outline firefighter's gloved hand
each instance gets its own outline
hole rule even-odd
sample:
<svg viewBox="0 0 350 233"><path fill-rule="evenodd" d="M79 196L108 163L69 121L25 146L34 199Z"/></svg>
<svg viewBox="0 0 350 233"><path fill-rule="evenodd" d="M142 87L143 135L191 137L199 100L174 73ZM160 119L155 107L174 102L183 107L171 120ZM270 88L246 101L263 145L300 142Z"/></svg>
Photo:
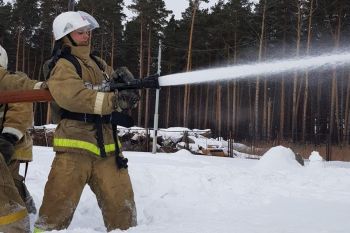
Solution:
<svg viewBox="0 0 350 233"><path fill-rule="evenodd" d="M18 140L18 137L12 134L8 133L3 133L1 134L0 135L0 153L2 154L4 158L6 163L9 164L14 153L14 146Z"/></svg>
<svg viewBox="0 0 350 233"><path fill-rule="evenodd" d="M132 89L127 89L129 90L124 90L118 91L118 95L117 93L118 98L117 103L120 108L120 109L125 110L131 109L136 107L138 102L140 98L138 90ZM128 69L127 67L122 67L118 68L113 72L111 76L114 81L118 83L129 83L134 81L135 79L133 75Z"/></svg>
<svg viewBox="0 0 350 233"><path fill-rule="evenodd" d="M129 70L127 67L119 67L112 73L111 77L115 82L120 83L126 83L131 82L135 79L133 75Z"/></svg>
<svg viewBox="0 0 350 233"><path fill-rule="evenodd" d="M114 111L121 112L125 111L123 110L128 110L136 107L139 100L139 95L137 92L125 91L116 91L116 92L112 100L113 107Z"/></svg>
<svg viewBox="0 0 350 233"><path fill-rule="evenodd" d="M123 110L127 110L131 109L136 108L138 102L140 98L140 97L137 90L123 90L118 92L118 106Z"/></svg>

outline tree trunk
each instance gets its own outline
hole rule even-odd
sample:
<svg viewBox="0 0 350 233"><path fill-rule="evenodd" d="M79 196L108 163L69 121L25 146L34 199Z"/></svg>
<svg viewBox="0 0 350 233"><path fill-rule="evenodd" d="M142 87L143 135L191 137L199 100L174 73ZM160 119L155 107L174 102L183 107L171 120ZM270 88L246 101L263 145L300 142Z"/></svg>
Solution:
<svg viewBox="0 0 350 233"><path fill-rule="evenodd" d="M233 98L232 103L232 134L235 135L236 131L237 114L238 104L237 98L238 94L237 87L238 85L236 80L233 81L232 94Z"/></svg>
<svg viewBox="0 0 350 233"><path fill-rule="evenodd" d="M348 73L347 84L346 91L345 106L344 113L345 111L344 122L344 130L343 134L345 139L344 144L349 143L350 133L349 128L350 130L350 121L349 116L350 116L349 112L350 98L350 72Z"/></svg>
<svg viewBox="0 0 350 233"><path fill-rule="evenodd" d="M283 74L282 75L281 86L280 103L280 122L279 135L279 139L283 141L284 139L284 132L285 108L285 82Z"/></svg>
<svg viewBox="0 0 350 233"><path fill-rule="evenodd" d="M209 88L210 84L206 84L206 93L205 104L204 119L203 125L204 127L202 128L206 128L208 127L207 122L208 124L208 111L209 107L208 109L209 103Z"/></svg>
<svg viewBox="0 0 350 233"><path fill-rule="evenodd" d="M231 102L233 98L230 97L231 82L229 81L227 82L226 83L226 100L227 98L226 107L226 130L228 131L232 131L232 125L231 120L232 120L231 116L233 115L233 112L231 112L232 108L231 109L232 104Z"/></svg>
<svg viewBox="0 0 350 233"><path fill-rule="evenodd" d="M267 84L267 80L268 79L264 78L264 90L263 107L263 116L262 129L264 140L267 136L268 126L268 98L267 94L268 92Z"/></svg>
<svg viewBox="0 0 350 233"><path fill-rule="evenodd" d="M30 60L31 62L31 58L30 55L31 57L30 51L31 53L31 49L29 45L27 55L27 60L26 58L27 62L27 71L26 72L28 75L29 76L31 71L30 70L31 64Z"/></svg>
<svg viewBox="0 0 350 233"><path fill-rule="evenodd" d="M217 136L222 136L221 133L221 116L222 118L221 109L221 100L222 96L221 95L221 91L222 87L220 83L217 84L216 103L216 112L217 126L218 132Z"/></svg>
<svg viewBox="0 0 350 233"><path fill-rule="evenodd" d="M281 75L280 100L280 108L279 127L278 140L284 141L285 118L285 77L283 72ZM284 57L286 53L286 52L287 24L287 5L284 9L284 25L283 38L283 42L282 53ZM282 2L285 3L285 1Z"/></svg>
<svg viewBox="0 0 350 233"><path fill-rule="evenodd" d="M165 127L168 128L169 126L170 109L170 105L171 93L171 87L167 87L166 108L166 112Z"/></svg>
<svg viewBox="0 0 350 233"><path fill-rule="evenodd" d="M103 54L104 56L103 52L104 40L104 36L102 32L101 37L101 41L100 54L100 58L103 59Z"/></svg>
<svg viewBox="0 0 350 233"><path fill-rule="evenodd" d="M331 100L330 112L329 129L329 133L330 143L332 143L332 139L334 127L334 123L335 107L336 83L336 77L337 75L336 70L337 69L333 68L332 78L331 89L331 97L330 102ZM332 159L329 157L326 159L329 161Z"/></svg>
<svg viewBox="0 0 350 233"><path fill-rule="evenodd" d="M151 29L149 29L148 34L148 42L147 59L147 76L151 75L150 74L151 64ZM149 89L146 89L145 92L146 92L145 97L145 119L145 128L148 128L149 114Z"/></svg>
<svg viewBox="0 0 350 233"><path fill-rule="evenodd" d="M254 115L253 111L254 106L252 92L252 84L249 80L248 82L248 92L249 110L249 135L250 139L254 140L255 139L254 134Z"/></svg>
<svg viewBox="0 0 350 233"><path fill-rule="evenodd" d="M332 75L331 94L330 118L329 127L329 133L330 143L332 143L334 127L334 123L336 123L338 131L339 129L339 125L338 112L337 102L338 104L337 97L337 71L335 66L333 69ZM337 29L334 35L334 39L335 49L339 48L340 35L341 17L339 13L338 18L338 20ZM329 161L333 159L330 156L326 159Z"/></svg>
<svg viewBox="0 0 350 233"><path fill-rule="evenodd" d="M272 103L271 98L268 99L267 108L267 138L270 142L271 139L272 133L272 120L273 122L272 115Z"/></svg>
<svg viewBox="0 0 350 233"><path fill-rule="evenodd" d="M292 138L294 142L297 140L297 125L298 105L298 98L297 94L298 78L298 74L297 70L294 74L293 87L293 95L292 124ZM297 0L297 6L298 10L297 17L297 32L296 51L296 57L299 57L300 51L301 31L301 9L300 2Z"/></svg>
<svg viewBox="0 0 350 233"><path fill-rule="evenodd" d="M254 134L254 139L256 140L258 136L259 132L259 100L260 82L260 78L258 75L256 79L255 99L255 110L254 125L255 129ZM267 0L264 0L263 12L261 26L261 31L259 41L259 47L258 62L261 62L262 58L263 45L264 39L265 26L266 10L267 4Z"/></svg>
<svg viewBox="0 0 350 233"><path fill-rule="evenodd" d="M305 143L306 135L306 127L307 115L308 95L308 84L309 74L308 70L306 70L305 77L304 97L303 113L302 130L302 139L303 143ZM313 4L313 0L310 0L310 10L309 15L308 30L308 34L306 50L306 55L308 56L310 52L311 41L312 31L312 24Z"/></svg>
<svg viewBox="0 0 350 233"><path fill-rule="evenodd" d="M140 19L141 17L140 26L140 39L139 56L139 78L142 79L143 77L143 18L141 14ZM143 103L142 90L139 90L139 95L141 96L140 101L138 105L138 126L142 127L141 126L142 122L142 109Z"/></svg>
<svg viewBox="0 0 350 233"><path fill-rule="evenodd" d="M172 87L167 87L166 90L166 104L165 121L165 127L168 128L169 126L170 111L171 107L170 109L171 97L172 99L171 93ZM172 72L171 65L172 64L170 64L168 69L170 73ZM174 109L178 106L172 106L172 109ZM173 96L175 93L174 91Z"/></svg>
<svg viewBox="0 0 350 233"><path fill-rule="evenodd" d="M34 63L31 76L30 77L30 78L38 80L40 80L40 74L37 75L39 76L34 76L36 75L37 61L37 55L35 55L34 58Z"/></svg>
<svg viewBox="0 0 350 233"><path fill-rule="evenodd" d="M182 87L177 87L178 92L177 99L177 125L181 125L182 122L183 124L181 117L181 112L182 114L181 109L184 107L180 104L183 104L181 103L181 99L183 96Z"/></svg>
<svg viewBox="0 0 350 233"><path fill-rule="evenodd" d="M194 25L195 17L197 9L199 5L199 0L194 0L193 10L192 15L191 25L189 37L189 42L187 58L187 63L186 70L187 72L191 70L192 64L192 44ZM188 109L190 98L190 87L189 85L185 85L184 98L184 107L183 114L184 120L184 126L186 127L188 123Z"/></svg>
<svg viewBox="0 0 350 233"><path fill-rule="evenodd" d="M23 38L22 47L22 72L26 73L24 72L26 72L25 67L25 59L26 61L25 56L25 38Z"/></svg>
<svg viewBox="0 0 350 233"><path fill-rule="evenodd" d="M110 60L111 59L110 65L113 69L114 67L114 48L116 44L115 41L115 36L114 29L115 31L114 24L113 22L112 24L111 40L111 56Z"/></svg>
<svg viewBox="0 0 350 233"><path fill-rule="evenodd" d="M341 131L342 133L341 126L339 116L339 102L338 91L337 82L335 82L335 117L338 135L338 144L341 140ZM342 12L342 8L340 8L338 15L338 20L336 38L336 49L338 49L340 44L341 29L341 25L342 21L341 18ZM337 80L336 76L335 75L335 80ZM334 69L336 69L335 67Z"/></svg>
<svg viewBox="0 0 350 233"><path fill-rule="evenodd" d="M196 128L200 128L199 125L199 115L201 114L197 114L200 112L199 99L199 87L200 86L196 85L192 88L194 88L194 92L193 94L194 98L193 109L194 110L193 112L195 113L193 117L194 123L194 127Z"/></svg>
<svg viewBox="0 0 350 233"><path fill-rule="evenodd" d="M19 67L19 57L20 49L21 33L20 29L18 26L17 39L16 54L16 61L15 70L18 71Z"/></svg>
<svg viewBox="0 0 350 233"><path fill-rule="evenodd" d="M232 110L232 117L228 116L228 119L232 119L231 127L232 133L231 135L235 135L236 127L236 123L237 109L237 85L238 85L236 80L233 80L232 85L232 104L231 102ZM233 60L233 64L237 64L237 30L235 30L234 35L234 43ZM235 14L235 25L237 25L237 14ZM230 92L230 89L231 89L229 83L228 86L229 87L228 92ZM229 112L230 106L228 106L228 114L230 111Z"/></svg>
<svg viewBox="0 0 350 233"><path fill-rule="evenodd" d="M320 143L321 120L321 102L322 86L322 82L319 78L317 81L317 94L316 101L317 105L316 114L316 142L317 144Z"/></svg>
<svg viewBox="0 0 350 233"><path fill-rule="evenodd" d="M343 143L349 143L349 138L350 130L349 132L350 127L349 126L349 113L350 95L350 71L348 74L347 83L347 87L345 103L345 114L344 121L345 119L344 127L344 131L343 135L345 135L345 139L347 141Z"/></svg>

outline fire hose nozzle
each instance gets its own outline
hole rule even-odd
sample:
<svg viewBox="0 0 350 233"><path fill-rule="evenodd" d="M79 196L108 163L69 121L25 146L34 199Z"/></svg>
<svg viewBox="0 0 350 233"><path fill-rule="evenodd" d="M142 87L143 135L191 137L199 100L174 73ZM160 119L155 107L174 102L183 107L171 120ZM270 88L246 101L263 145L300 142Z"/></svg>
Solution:
<svg viewBox="0 0 350 233"><path fill-rule="evenodd" d="M153 89L158 89L160 88L158 80L159 76L160 75L156 74L143 78L145 79L135 79L131 81L127 82L123 82L117 83L112 80L111 85L110 83L110 88L112 91L115 90L119 90L140 89L150 88Z"/></svg>

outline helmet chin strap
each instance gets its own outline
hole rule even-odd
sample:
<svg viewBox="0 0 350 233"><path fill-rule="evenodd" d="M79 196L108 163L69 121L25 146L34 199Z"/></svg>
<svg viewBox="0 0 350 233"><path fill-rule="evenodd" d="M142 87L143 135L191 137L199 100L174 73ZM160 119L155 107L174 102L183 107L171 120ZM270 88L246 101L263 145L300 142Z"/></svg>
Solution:
<svg viewBox="0 0 350 233"><path fill-rule="evenodd" d="M68 34L67 37L69 39L73 46L79 46L77 44L72 38L70 34Z"/></svg>

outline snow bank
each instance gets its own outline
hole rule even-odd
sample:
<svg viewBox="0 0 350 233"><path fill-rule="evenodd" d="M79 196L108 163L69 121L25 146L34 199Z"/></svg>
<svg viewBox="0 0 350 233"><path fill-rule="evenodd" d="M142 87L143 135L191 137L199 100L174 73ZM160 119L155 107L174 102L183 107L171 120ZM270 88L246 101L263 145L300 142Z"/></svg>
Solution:
<svg viewBox="0 0 350 233"><path fill-rule="evenodd" d="M261 158L258 164L257 163L257 168L261 169L274 170L287 170L299 168L302 166L296 161L294 152L289 148L288 148L281 146L277 146L268 150Z"/></svg>
<svg viewBox="0 0 350 233"><path fill-rule="evenodd" d="M283 147L275 147L265 154L261 160L252 160L237 158L221 158L209 156L191 155L186 151L182 150L176 153L159 153L155 154L138 152L125 152L125 156L129 159L129 171L134 190L137 209L138 225L125 231L116 230L112 233L217 233L350 233L349 213L350 205L350 163L342 162L325 162L325 169L304 169L292 170L291 167L301 167L293 158L294 153ZM106 232L101 213L94 194L87 185L83 192L71 224L68 229L54 232L67 233L97 233ZM34 161L30 164L26 182L38 208L41 204L45 184L53 157L52 148L44 147L34 147ZM264 163L266 168L263 173L259 173L259 169ZM31 223L33 226L36 216L31 215ZM22 175L25 169L22 165L21 169Z"/></svg>
<svg viewBox="0 0 350 233"><path fill-rule="evenodd" d="M324 166L324 160L317 151L313 151L309 157L309 167L312 168L323 168Z"/></svg>

